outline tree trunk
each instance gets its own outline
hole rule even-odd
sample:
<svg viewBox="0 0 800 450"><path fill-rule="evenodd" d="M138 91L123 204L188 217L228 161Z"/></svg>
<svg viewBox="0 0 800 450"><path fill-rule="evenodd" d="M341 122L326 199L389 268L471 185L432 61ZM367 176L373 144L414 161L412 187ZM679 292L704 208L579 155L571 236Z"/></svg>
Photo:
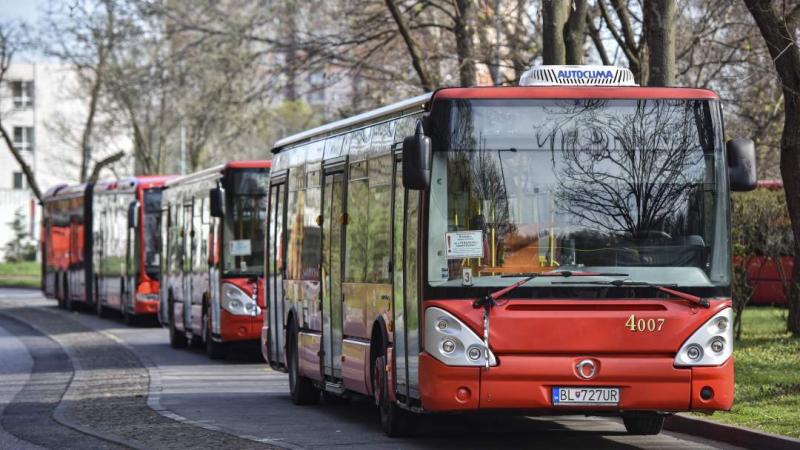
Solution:
<svg viewBox="0 0 800 450"><path fill-rule="evenodd" d="M456 0L457 13L455 25L454 29L459 66L459 73L461 86L466 87L477 85L476 71L476 67L474 55L474 41L476 24L476 7L475 0Z"/></svg>
<svg viewBox="0 0 800 450"><path fill-rule="evenodd" d="M782 85L784 97L784 125L781 140L781 155L780 166L789 214L793 231L795 250L795 258L800 257L800 49L794 39L798 32L797 21L780 16L770 0L745 0L745 4L753 17L765 41L771 56L779 79ZM800 335L800 264L795 264L789 299L789 311L786 328L794 335ZM800 10L797 6L793 13Z"/></svg>
<svg viewBox="0 0 800 450"><path fill-rule="evenodd" d="M543 28L542 32L543 40L543 63L546 65L562 65L566 63L566 49L564 39L564 28L568 16L569 0L543 0L542 5L542 12Z"/></svg>
<svg viewBox="0 0 800 450"><path fill-rule="evenodd" d="M575 65L583 64L585 35L588 13L588 4L587 0L574 0L573 6L569 12L569 17L563 31L565 47L566 64Z"/></svg>
<svg viewBox="0 0 800 450"><path fill-rule="evenodd" d="M651 86L674 86L676 74L675 48L676 0L645 0L643 4L645 38L649 52L649 78L647 84Z"/></svg>

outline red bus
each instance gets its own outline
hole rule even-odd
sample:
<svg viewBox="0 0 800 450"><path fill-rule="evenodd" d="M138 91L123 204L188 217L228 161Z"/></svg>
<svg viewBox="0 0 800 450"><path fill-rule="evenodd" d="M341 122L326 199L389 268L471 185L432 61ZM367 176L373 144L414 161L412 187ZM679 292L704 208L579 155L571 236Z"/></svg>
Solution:
<svg viewBox="0 0 800 450"><path fill-rule="evenodd" d="M45 272L43 279L43 290L46 296L58 299L60 306L73 310L81 306L91 306L101 317L110 309L121 311L127 323L140 316L155 314L158 304L158 256L160 208L160 187L168 176L144 176L86 184L54 187L46 193L43 200L43 238L42 255Z"/></svg>
<svg viewBox="0 0 800 450"><path fill-rule="evenodd" d="M143 317L156 317L159 304L159 289L161 194L163 184L171 176L144 176L140 177L98 182L93 187L93 255L95 307L98 316L105 317L109 309L120 312L125 322L131 324Z"/></svg>
<svg viewBox="0 0 800 450"><path fill-rule="evenodd" d="M65 199L56 200L55 195L67 185L58 185L45 192L43 196L43 214L41 228L41 244L40 248L43 268L42 281L42 290L47 298L57 298L62 303L62 291L65 283L62 278L68 269L69 263L69 238L70 220Z"/></svg>
<svg viewBox="0 0 800 450"><path fill-rule="evenodd" d="M81 304L88 304L92 297L92 277L91 228L91 212L92 190L89 184L61 186L53 188L45 194L42 201L43 209L42 225L44 237L42 252L43 264L45 271L43 290L47 296L56 298L60 307L74 310Z"/></svg>
<svg viewBox="0 0 800 450"><path fill-rule="evenodd" d="M724 141L720 100L715 93L703 89L634 87L630 71L608 67L547 67L529 70L520 86L444 89L285 138L275 144L269 197L266 275L267 315L262 332L262 352L274 369L288 372L291 398L295 404L315 403L321 394L374 397L384 431L390 435L410 434L420 413L490 410L539 411L550 414L618 414L631 434L660 433L665 415L678 411L731 409L734 394L730 296L729 191L755 188L754 148L751 140Z"/></svg>
<svg viewBox="0 0 800 450"><path fill-rule="evenodd" d="M752 256L747 263L747 277L753 289L752 296L750 303L757 305L787 305L787 291L788 293L793 278L794 260L793 255L782 255L776 259L764 256ZM783 190L783 183L779 180L759 180L758 189L777 190Z"/></svg>
<svg viewBox="0 0 800 450"><path fill-rule="evenodd" d="M224 358L227 343L257 343L263 319L263 300L259 300L258 287L264 264L264 225L266 210L266 193L270 161L235 161L171 180L166 183L162 201L162 250L161 323L169 327L170 345L175 348L185 347L188 342L204 346L210 358Z"/></svg>

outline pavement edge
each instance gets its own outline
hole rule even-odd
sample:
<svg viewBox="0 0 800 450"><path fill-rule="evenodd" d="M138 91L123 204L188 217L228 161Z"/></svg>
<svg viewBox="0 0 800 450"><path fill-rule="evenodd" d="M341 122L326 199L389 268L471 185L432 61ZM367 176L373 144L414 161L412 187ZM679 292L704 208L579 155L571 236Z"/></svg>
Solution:
<svg viewBox="0 0 800 450"><path fill-rule="evenodd" d="M716 441L749 448L781 450L795 450L800 449L800 439L797 439L726 424L684 414L675 414L667 417L664 426L666 430L705 438Z"/></svg>

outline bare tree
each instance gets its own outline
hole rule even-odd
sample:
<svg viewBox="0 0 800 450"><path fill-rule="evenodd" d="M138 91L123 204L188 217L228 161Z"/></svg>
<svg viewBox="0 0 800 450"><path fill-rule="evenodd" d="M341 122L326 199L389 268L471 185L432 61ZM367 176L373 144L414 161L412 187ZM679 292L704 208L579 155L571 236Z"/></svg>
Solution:
<svg viewBox="0 0 800 450"><path fill-rule="evenodd" d="M6 76L15 54L20 50L23 45L22 40L22 31L19 25L11 23L0 23L0 89L5 89ZM0 110L0 134L2 134L3 140L22 170L26 178L28 185L36 198L40 201L42 200L42 194L39 187L32 169L23 156L20 151L16 148L10 135L3 124L3 114Z"/></svg>
<svg viewBox="0 0 800 450"><path fill-rule="evenodd" d="M584 52L584 46L586 35L589 5L587 0L572 0L572 6L566 23L563 31L565 44L566 64L575 65L583 64Z"/></svg>
<svg viewBox="0 0 800 450"><path fill-rule="evenodd" d="M547 65L560 65L566 63L566 45L564 41L564 27L568 17L568 13L570 4L570 0L543 0L542 5L542 26L543 30L542 34L543 48L543 63Z"/></svg>
<svg viewBox="0 0 800 450"><path fill-rule="evenodd" d="M675 84L676 71L675 50L675 31L677 5L675 0L644 0L643 4L644 28L644 33L649 51L649 75L648 85L655 86L671 86Z"/></svg>
<svg viewBox="0 0 800 450"><path fill-rule="evenodd" d="M777 76L782 86L784 107L784 125L781 140L781 155L780 164L789 215L791 220L795 245L795 256L800 255L800 48L796 39L800 31L800 5L795 4L791 6L784 2L774 2L770 0L745 0L746 5L757 25L771 55ZM795 335L800 335L800 264L796 264L793 275L793 283L789 299L789 313L786 326Z"/></svg>

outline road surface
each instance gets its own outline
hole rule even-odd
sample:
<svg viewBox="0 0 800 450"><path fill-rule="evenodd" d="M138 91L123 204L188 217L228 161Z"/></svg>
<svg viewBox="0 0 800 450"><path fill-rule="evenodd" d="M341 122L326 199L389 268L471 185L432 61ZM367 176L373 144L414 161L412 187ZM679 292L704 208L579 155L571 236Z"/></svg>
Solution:
<svg viewBox="0 0 800 450"><path fill-rule="evenodd" d="M388 438L381 432L374 406L363 400L336 405L294 406L289 399L286 374L274 372L258 358L243 353L226 361L210 361L201 351L170 349L166 330L153 326L127 327L116 319L99 319L87 313L70 313L56 308L55 301L44 299L38 291L0 288L0 448L27 449L52 448L233 448L237 449L284 448L454 449L487 448L735 448L724 444L669 432L656 436L628 436L617 419L575 416L548 418L490 415L459 415L426 417L417 436L401 439Z"/></svg>

